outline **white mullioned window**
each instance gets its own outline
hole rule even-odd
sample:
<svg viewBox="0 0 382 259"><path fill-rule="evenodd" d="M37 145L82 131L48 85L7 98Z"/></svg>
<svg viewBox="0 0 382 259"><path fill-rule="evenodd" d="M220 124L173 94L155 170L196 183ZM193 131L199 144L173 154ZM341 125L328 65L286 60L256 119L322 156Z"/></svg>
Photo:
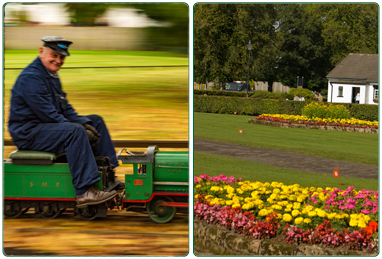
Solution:
<svg viewBox="0 0 382 259"><path fill-rule="evenodd" d="M343 97L343 86L339 86L338 91L338 97Z"/></svg>

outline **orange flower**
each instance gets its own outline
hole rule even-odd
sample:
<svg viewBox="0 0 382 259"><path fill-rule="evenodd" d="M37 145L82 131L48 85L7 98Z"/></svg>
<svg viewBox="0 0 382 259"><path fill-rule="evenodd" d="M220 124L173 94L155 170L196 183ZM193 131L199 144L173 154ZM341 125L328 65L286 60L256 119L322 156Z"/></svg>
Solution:
<svg viewBox="0 0 382 259"><path fill-rule="evenodd" d="M372 227L374 232L378 230L378 223L373 220L373 222L372 220L369 224L370 227Z"/></svg>
<svg viewBox="0 0 382 259"><path fill-rule="evenodd" d="M373 220L373 221L370 222L366 228L367 233L370 235L371 235L378 230L378 223Z"/></svg>

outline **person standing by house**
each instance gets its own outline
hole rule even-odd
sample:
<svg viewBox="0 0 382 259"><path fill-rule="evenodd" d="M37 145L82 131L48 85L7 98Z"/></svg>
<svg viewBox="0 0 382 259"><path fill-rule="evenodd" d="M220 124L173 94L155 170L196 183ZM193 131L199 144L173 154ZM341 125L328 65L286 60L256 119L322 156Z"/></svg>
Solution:
<svg viewBox="0 0 382 259"><path fill-rule="evenodd" d="M358 92L355 98L355 101L358 105L360 101L360 93Z"/></svg>
<svg viewBox="0 0 382 259"><path fill-rule="evenodd" d="M323 95L322 97L321 93L318 93L318 102L323 102Z"/></svg>

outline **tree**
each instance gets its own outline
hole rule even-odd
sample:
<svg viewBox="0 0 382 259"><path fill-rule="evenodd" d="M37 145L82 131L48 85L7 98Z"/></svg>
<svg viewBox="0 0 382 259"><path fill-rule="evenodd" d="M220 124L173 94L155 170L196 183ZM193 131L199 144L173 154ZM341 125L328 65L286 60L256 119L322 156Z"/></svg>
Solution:
<svg viewBox="0 0 382 259"><path fill-rule="evenodd" d="M66 5L65 5L68 10L70 14L71 19L71 23L74 25L81 26L94 26L95 24L95 20L100 16L109 8L110 4L102 3L66 3Z"/></svg>
<svg viewBox="0 0 382 259"><path fill-rule="evenodd" d="M324 45L329 50L331 65L335 66L350 53L378 54L378 6L375 2L374 4L329 4L311 5L311 13L319 13L321 17L320 18L324 21L322 35L324 39Z"/></svg>
<svg viewBox="0 0 382 259"><path fill-rule="evenodd" d="M280 56L277 64L278 78L283 84L291 87L295 86L297 82L296 78L300 76L304 77L304 86L312 90L319 90L325 87L327 83L326 76L330 67L328 52L324 45L324 40L322 36L323 20L316 17L310 10L311 5L303 4L283 4L277 6L279 16L278 20L279 24L277 31L281 41L279 51Z"/></svg>
<svg viewBox="0 0 382 259"><path fill-rule="evenodd" d="M270 47L275 39L274 22L275 11L273 5L265 4L196 4L194 11L194 64L195 78L197 82L214 81L219 84L237 80L246 80L248 68L248 51L246 46L250 40L253 45L250 63L250 78L266 78L265 73L269 71L265 68L274 64L266 60L272 60L272 56L275 52L275 48ZM261 60L267 61L261 64Z"/></svg>

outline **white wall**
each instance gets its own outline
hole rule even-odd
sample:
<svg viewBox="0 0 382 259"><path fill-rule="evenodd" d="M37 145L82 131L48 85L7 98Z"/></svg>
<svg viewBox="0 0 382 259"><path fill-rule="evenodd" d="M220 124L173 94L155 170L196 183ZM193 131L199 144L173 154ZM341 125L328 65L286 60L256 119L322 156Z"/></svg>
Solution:
<svg viewBox="0 0 382 259"><path fill-rule="evenodd" d="M328 83L328 102L339 103L351 103L355 101L352 99L356 97L352 95L353 93L353 88L359 88L360 90L360 104L378 104L373 102L373 92L374 90L372 85L370 86L350 84L334 83L330 81ZM343 88L343 94L341 98L339 95L339 87L342 86Z"/></svg>

